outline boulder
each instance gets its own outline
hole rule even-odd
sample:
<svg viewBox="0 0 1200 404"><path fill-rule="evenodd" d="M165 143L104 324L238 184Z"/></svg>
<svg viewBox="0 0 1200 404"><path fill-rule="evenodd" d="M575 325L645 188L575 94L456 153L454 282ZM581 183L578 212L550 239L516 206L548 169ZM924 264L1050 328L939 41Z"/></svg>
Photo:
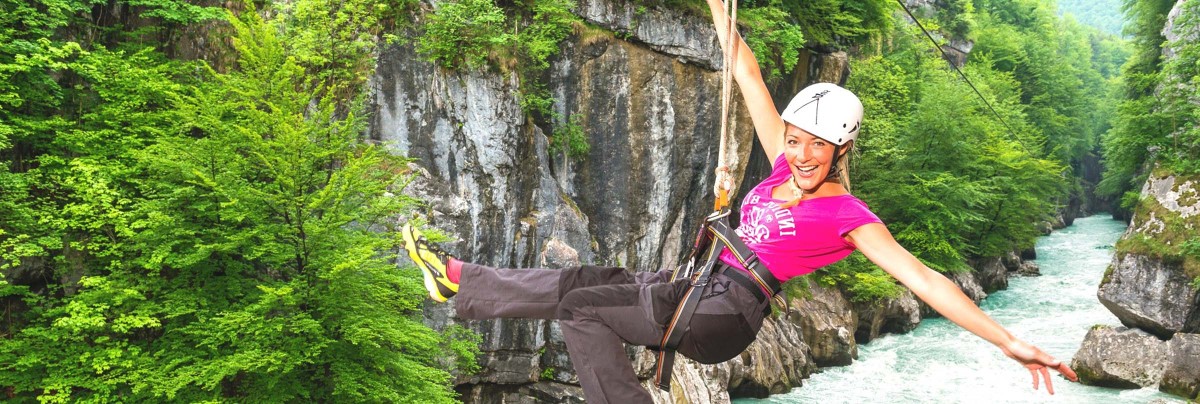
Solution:
<svg viewBox="0 0 1200 404"><path fill-rule="evenodd" d="M1140 328L1156 335L1163 339L1169 339L1175 332L1200 332L1200 294L1191 284L1192 280L1178 264L1136 254L1116 254L1109 274L1102 280L1098 295L1099 300L1126 326Z"/></svg>
<svg viewBox="0 0 1200 404"><path fill-rule="evenodd" d="M1167 364L1160 385L1160 390L1164 392L1195 400L1200 399L1200 334L1178 333L1167 343Z"/></svg>
<svg viewBox="0 0 1200 404"><path fill-rule="evenodd" d="M966 272L955 272L957 273L946 274L947 278L956 285L977 305L989 295L980 284L978 278L980 277L978 273Z"/></svg>
<svg viewBox="0 0 1200 404"><path fill-rule="evenodd" d="M808 282L809 296L791 298L788 319L799 326L804 340L809 347L813 361L820 367L849 365L857 356L857 346L854 335L858 322L852 305L839 290L821 285L808 279L794 280Z"/></svg>
<svg viewBox="0 0 1200 404"><path fill-rule="evenodd" d="M1071 365L1085 384L1117 388L1130 389L1158 385L1167 366L1167 343L1144 331L1122 327L1094 326L1087 334L1080 349L1075 355Z"/></svg>
<svg viewBox="0 0 1200 404"><path fill-rule="evenodd" d="M1003 257L986 257L969 260L968 263L974 270L974 275L984 292L990 293L1008 288L1008 270L1005 265Z"/></svg>
<svg viewBox="0 0 1200 404"><path fill-rule="evenodd" d="M1017 271L1017 274L1023 276L1040 276L1040 268L1035 262L1029 261L1024 261L1021 265Z"/></svg>
<svg viewBox="0 0 1200 404"><path fill-rule="evenodd" d="M907 288L900 297L890 299L880 302L862 302L854 303L855 311L859 320L854 339L861 344L866 343L886 333L905 333L911 331L919 324L921 317L921 304Z"/></svg>

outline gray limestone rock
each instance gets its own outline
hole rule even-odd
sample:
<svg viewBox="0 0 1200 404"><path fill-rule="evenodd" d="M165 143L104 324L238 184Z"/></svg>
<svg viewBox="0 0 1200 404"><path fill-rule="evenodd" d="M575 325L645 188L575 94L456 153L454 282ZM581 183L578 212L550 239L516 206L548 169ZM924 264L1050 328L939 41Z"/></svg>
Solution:
<svg viewBox="0 0 1200 404"><path fill-rule="evenodd" d="M1018 275L1025 276L1041 276L1040 267L1034 262L1028 261L1024 261L1021 265L1017 271Z"/></svg>
<svg viewBox="0 0 1200 404"><path fill-rule="evenodd" d="M686 14L682 10L658 7L645 7L636 2L628 0L581 0L577 2L576 13L585 20L591 23L628 36L630 40L637 41L662 54L674 57L683 62L698 64L712 70L720 69L723 62L721 50L716 41L711 22L707 19L697 18Z"/></svg>
<svg viewBox="0 0 1200 404"><path fill-rule="evenodd" d="M765 397L769 394L780 394L797 386L817 369L808 353L808 348L797 325L775 318L768 318L764 323L757 339L741 355L723 363L711 365L703 365L677 355L673 373L671 393L660 391L649 378L654 370L654 357L648 350L638 356L635 362L635 369L640 376L648 379L642 385L653 393L655 403L729 403L732 395L738 396Z"/></svg>
<svg viewBox="0 0 1200 404"><path fill-rule="evenodd" d="M1191 399L1200 399L1200 334L1178 333L1167 343L1167 365L1160 384L1161 391Z"/></svg>
<svg viewBox="0 0 1200 404"><path fill-rule="evenodd" d="M1167 363L1167 343L1144 331L1122 327L1095 326L1088 332L1080 349L1076 354L1071 364L1084 384L1118 388L1137 388L1157 385L1161 379Z"/></svg>
<svg viewBox="0 0 1200 404"><path fill-rule="evenodd" d="M990 293L1008 288L1008 270L1004 264L1002 257L988 257L970 260L969 265L974 269L973 273L979 285L985 292Z"/></svg>
<svg viewBox="0 0 1200 404"><path fill-rule="evenodd" d="M912 330L919 324L921 317L921 304L907 288L901 296L881 302L871 303L853 303L859 320L854 339L859 343L866 343L886 333L905 333Z"/></svg>
<svg viewBox="0 0 1200 404"><path fill-rule="evenodd" d="M1140 328L1164 338L1169 338L1176 332L1200 332L1200 294L1191 285L1191 280L1179 266L1156 259L1135 254L1118 255L1114 259L1111 273L1102 281L1098 294L1099 300L1127 326Z"/></svg>
<svg viewBox="0 0 1200 404"><path fill-rule="evenodd" d="M810 296L791 298L789 320L799 325L801 332L811 351L813 361L820 367L849 365L857 356L857 345L853 335L858 322L852 305L838 289L826 287L806 279L794 281L807 281Z"/></svg>
<svg viewBox="0 0 1200 404"><path fill-rule="evenodd" d="M980 277L980 273L966 272L959 272L946 275L954 283L977 305L988 295L984 290L977 279ZM1007 272L1004 272L1005 280L1007 282Z"/></svg>

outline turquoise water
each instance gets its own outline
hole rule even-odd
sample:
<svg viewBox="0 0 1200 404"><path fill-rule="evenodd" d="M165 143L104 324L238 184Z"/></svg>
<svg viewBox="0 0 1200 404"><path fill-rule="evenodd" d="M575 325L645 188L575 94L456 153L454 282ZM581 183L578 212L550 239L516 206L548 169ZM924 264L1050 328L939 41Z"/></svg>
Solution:
<svg viewBox="0 0 1200 404"><path fill-rule="evenodd" d="M1101 388L1072 383L1052 372L1056 395L1049 396L1044 389L1033 391L1028 372L991 345L941 318L925 320L910 334L886 336L859 347L859 358L851 366L825 369L806 380L803 386L788 393L762 400L740 399L734 403L1071 403L1184 403L1179 398L1159 393L1156 389L1122 390ZM1095 324L1120 325L1119 320L1106 310L1096 298L1098 284L1112 256L1112 247L1126 227L1122 222L1111 220L1106 214L1075 220L1074 225L1038 239L1036 248L1042 277L1010 277L1009 289L991 294L981 305L985 311L1018 337L1036 345L1068 364L1090 327Z"/></svg>

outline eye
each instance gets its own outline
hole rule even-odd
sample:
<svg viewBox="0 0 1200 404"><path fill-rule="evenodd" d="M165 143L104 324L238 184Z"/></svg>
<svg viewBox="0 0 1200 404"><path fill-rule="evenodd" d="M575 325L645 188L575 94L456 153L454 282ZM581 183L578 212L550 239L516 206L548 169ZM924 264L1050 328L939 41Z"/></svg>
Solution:
<svg viewBox="0 0 1200 404"><path fill-rule="evenodd" d="M828 144L824 141L820 140L817 140L813 142L814 147L824 147Z"/></svg>
<svg viewBox="0 0 1200 404"><path fill-rule="evenodd" d="M799 141L797 139L793 138L789 138L786 140L786 144L790 146L793 145L798 145L799 143Z"/></svg>

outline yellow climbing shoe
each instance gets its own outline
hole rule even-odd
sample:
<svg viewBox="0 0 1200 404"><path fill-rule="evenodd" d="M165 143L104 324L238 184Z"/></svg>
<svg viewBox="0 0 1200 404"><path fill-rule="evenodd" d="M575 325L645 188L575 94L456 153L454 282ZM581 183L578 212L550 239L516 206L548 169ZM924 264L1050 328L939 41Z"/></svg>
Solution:
<svg viewBox="0 0 1200 404"><path fill-rule="evenodd" d="M424 284L431 298L438 302L444 302L457 293L459 285L450 281L445 270L450 256L440 249L432 245L414 228L407 223L401 230L404 241L404 247L409 256L418 268L422 270L424 278Z"/></svg>

